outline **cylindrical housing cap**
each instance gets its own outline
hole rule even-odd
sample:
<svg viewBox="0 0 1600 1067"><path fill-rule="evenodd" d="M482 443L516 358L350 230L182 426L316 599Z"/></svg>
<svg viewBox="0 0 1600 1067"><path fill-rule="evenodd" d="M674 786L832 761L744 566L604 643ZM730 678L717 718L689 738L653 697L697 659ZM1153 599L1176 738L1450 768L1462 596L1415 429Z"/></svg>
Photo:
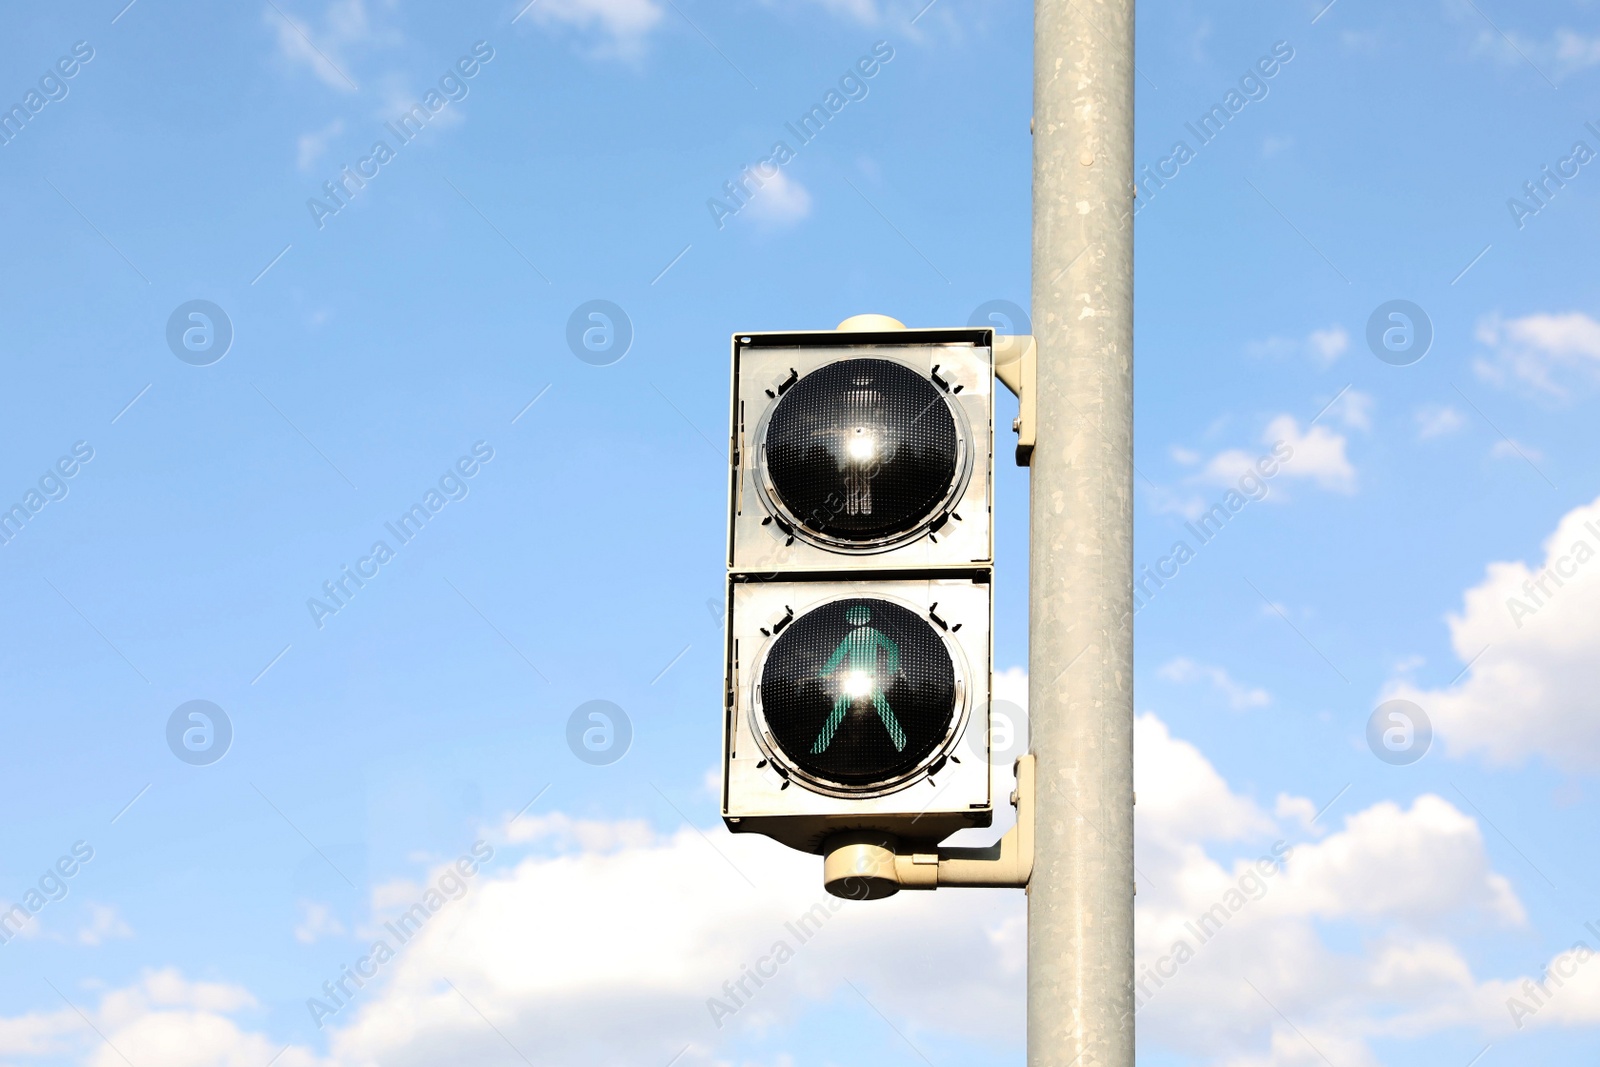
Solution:
<svg viewBox="0 0 1600 1067"><path fill-rule="evenodd" d="M879 899L895 894L900 888L895 869L895 840L891 837L870 832L842 834L830 839L825 845L824 886L830 894L847 899L864 900Z"/></svg>

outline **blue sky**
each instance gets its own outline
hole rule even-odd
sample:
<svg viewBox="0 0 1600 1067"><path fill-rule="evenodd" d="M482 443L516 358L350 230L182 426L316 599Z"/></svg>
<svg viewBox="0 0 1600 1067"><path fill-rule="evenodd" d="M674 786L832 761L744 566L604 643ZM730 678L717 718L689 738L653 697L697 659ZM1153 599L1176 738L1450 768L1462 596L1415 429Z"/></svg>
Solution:
<svg viewBox="0 0 1600 1067"><path fill-rule="evenodd" d="M1027 5L885 0L546 0L428 8L398 0L97 3L0 15L0 106L24 108L0 140L0 300L8 387L0 397L0 505L28 511L0 549L0 670L8 712L0 904L52 897L0 950L0 1063L342 1065L441 1061L787 1065L1021 1063L1023 896L994 890L916 895L844 907L735 1018L714 1026L705 1003L823 895L816 860L722 830L708 781L718 755L728 336L738 330L827 328L855 312L887 312L914 326L962 325L986 301L1029 302L1031 13ZM1139 8L1137 159L1176 175L1145 187L1137 219L1137 565L1157 567L1181 538L1197 550L1136 615L1141 974L1281 841L1289 859L1139 1011L1141 1060L1158 1065L1589 1063L1600 1028L1600 866L1585 846L1597 817L1599 588L1579 541L1600 547L1596 401L1600 313L1590 251L1600 230L1600 119L1600 11L1589 3L1144 4ZM1027 483L998 434L996 694L1024 700ZM430 891L446 899L427 926L330 1017L306 1004ZM1422 707L1435 736L1420 761L1390 765L1367 746L1368 717L1390 697ZM622 707L633 731L626 756L595 767L567 748L568 717L592 699ZM196 766L168 748L168 720L195 699L222 708L233 736L221 760ZM1432 345L1409 366L1379 360L1366 335L1375 310L1398 299L1421 309ZM623 309L632 343L613 363L578 358L568 320L595 299ZM1293 454L1204 545L1187 527L1278 446ZM169 321L197 299L219 307L233 334L225 354L169 346ZM876 50L876 71L809 144L786 130ZM709 204L781 139L794 156L737 214ZM332 615L307 607L347 567L370 575ZM409 541L386 530L432 490L441 507ZM1189 128L1217 104L1230 116L1206 144ZM428 122L405 143L388 127L420 104ZM1572 970L1535 997L1523 981Z"/></svg>

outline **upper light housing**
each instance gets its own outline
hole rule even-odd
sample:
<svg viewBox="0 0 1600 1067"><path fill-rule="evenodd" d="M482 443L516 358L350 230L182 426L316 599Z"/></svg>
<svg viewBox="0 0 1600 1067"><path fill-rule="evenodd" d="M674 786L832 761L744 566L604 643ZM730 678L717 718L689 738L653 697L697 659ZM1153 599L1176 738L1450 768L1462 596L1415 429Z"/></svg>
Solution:
<svg viewBox="0 0 1600 1067"><path fill-rule="evenodd" d="M992 560L990 505L992 462L992 335L985 329L735 336L734 481L729 563L735 573L758 574L798 570L845 570L878 567L972 567Z"/></svg>

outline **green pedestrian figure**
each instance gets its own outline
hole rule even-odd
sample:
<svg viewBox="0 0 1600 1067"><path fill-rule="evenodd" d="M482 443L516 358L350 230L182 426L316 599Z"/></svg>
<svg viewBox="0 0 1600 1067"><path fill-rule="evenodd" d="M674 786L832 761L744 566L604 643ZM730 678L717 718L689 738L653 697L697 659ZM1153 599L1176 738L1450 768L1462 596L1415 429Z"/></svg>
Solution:
<svg viewBox="0 0 1600 1067"><path fill-rule="evenodd" d="M827 749L854 699L870 695L871 702L888 732L896 751L903 751L906 741L905 735L878 682L878 652L880 648L886 653L888 673L891 677L899 670L899 650L895 643L869 625L870 611L865 605L856 604L847 610L846 620L854 628L846 635L818 676L826 679L848 657L848 677L812 750L812 754L819 754Z"/></svg>

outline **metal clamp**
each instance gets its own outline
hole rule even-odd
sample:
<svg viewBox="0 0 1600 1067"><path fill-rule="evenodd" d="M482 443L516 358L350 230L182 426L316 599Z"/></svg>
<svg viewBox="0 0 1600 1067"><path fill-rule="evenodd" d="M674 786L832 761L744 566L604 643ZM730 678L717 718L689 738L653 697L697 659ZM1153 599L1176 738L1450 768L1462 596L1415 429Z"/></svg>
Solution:
<svg viewBox="0 0 1600 1067"><path fill-rule="evenodd" d="M1016 460L1017 466L1029 466L1036 438L1037 345L1032 335L996 335L994 351L996 377L1019 399L1020 412L1012 427L1017 433Z"/></svg>

